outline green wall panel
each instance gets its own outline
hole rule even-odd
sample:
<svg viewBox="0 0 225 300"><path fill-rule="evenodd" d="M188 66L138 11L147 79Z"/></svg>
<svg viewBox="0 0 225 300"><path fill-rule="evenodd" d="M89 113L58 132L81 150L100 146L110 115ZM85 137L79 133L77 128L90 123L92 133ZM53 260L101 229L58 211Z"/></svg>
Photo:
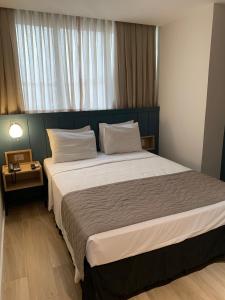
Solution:
<svg viewBox="0 0 225 300"><path fill-rule="evenodd" d="M154 108L127 109L113 110L80 112L67 112L57 113L35 114L7 115L0 116L0 164L4 163L4 151L20 150L30 148L31 148L33 153L33 158L42 162L44 158L51 156L51 152L48 139L46 132L46 128L59 128L68 129L79 128L84 126L90 124L96 135L97 143L98 145L98 123L100 122L113 123L122 122L130 120L139 121L140 131L142 136L151 134L155 134L156 138L156 143L158 146L159 122L159 107ZM12 139L8 133L10 124L16 122L22 126L23 132L23 136L19 139Z"/></svg>

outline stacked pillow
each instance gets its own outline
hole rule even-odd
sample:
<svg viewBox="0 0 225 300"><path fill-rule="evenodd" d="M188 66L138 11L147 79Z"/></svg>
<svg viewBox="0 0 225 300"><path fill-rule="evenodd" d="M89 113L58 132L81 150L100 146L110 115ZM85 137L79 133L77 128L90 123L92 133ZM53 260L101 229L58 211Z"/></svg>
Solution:
<svg viewBox="0 0 225 300"><path fill-rule="evenodd" d="M99 135L100 147L101 151L107 154L123 153L136 152L142 151L141 141L139 128L138 123L135 123L132 121L117 124L113 124L99 123Z"/></svg>
<svg viewBox="0 0 225 300"><path fill-rule="evenodd" d="M50 145L52 152L53 163L72 161L93 158L97 157L96 142L94 131L90 130L90 126L88 126L78 129L69 130L65 129L47 129Z"/></svg>

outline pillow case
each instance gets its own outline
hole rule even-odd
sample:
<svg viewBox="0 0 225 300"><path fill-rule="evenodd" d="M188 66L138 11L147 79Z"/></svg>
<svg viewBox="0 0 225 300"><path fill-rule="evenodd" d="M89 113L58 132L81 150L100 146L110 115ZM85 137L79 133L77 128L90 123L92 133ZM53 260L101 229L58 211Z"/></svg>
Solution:
<svg viewBox="0 0 225 300"><path fill-rule="evenodd" d="M138 123L133 123L135 124L131 124L128 126L120 126L122 127L116 126L106 126L104 129L104 149L106 154L126 153L143 151L142 150L142 148L140 135Z"/></svg>
<svg viewBox="0 0 225 300"><path fill-rule="evenodd" d="M53 162L55 163L72 161L86 159L93 158L97 157L96 141L94 131L91 130L87 131L76 132L68 131L51 131L51 142L50 146L51 146Z"/></svg>
<svg viewBox="0 0 225 300"><path fill-rule="evenodd" d="M125 126L125 127L130 124L133 124L134 122L135 121L131 120L126 122L113 124L103 123L99 123L99 144L101 152L105 152L104 145L104 135L103 137L104 128L108 126L108 127L111 126L117 126L121 127Z"/></svg>
<svg viewBox="0 0 225 300"><path fill-rule="evenodd" d="M73 133L77 132L77 133L79 132L90 131L91 129L90 125L88 125L86 126L81 128L75 129L57 129L59 128L55 129L46 129L48 136L51 149L52 147L52 143L53 139L52 137L52 133L59 132L75 132Z"/></svg>

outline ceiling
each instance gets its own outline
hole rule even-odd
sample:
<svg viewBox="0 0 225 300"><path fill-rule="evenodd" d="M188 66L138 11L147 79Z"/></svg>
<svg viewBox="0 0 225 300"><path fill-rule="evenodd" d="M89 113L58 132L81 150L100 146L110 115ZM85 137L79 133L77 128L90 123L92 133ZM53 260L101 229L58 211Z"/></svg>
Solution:
<svg viewBox="0 0 225 300"><path fill-rule="evenodd" d="M209 4L215 2L212 0L0 0L0 6L5 7L49 12L66 14L80 16L113 20L146 24L162 25L170 22L186 14L190 11L199 8L200 6ZM224 0L219 2L225 2Z"/></svg>

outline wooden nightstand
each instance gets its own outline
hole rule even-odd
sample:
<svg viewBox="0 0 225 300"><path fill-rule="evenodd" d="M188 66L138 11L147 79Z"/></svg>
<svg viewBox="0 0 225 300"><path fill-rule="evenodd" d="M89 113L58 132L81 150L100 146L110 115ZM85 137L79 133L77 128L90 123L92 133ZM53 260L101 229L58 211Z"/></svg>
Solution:
<svg viewBox="0 0 225 300"><path fill-rule="evenodd" d="M36 163L37 167L34 169L31 168L31 163L33 162L21 163L20 166L21 170L17 172L9 172L8 167L8 165L3 165L2 170L3 181L5 193L6 192L33 187L42 186L43 184L43 173L41 164L38 162L34 162L32 163Z"/></svg>
<svg viewBox="0 0 225 300"><path fill-rule="evenodd" d="M2 177L3 181L5 205L6 213L7 215L9 202L14 199L21 199L21 193L23 194L22 199L26 195L32 198L32 194L23 192L24 189L31 188L40 187L44 185L43 178L43 174L42 165L37 161L33 161L32 157L32 153L31 149L22 150L16 151L5 152L5 160L6 164L2 166ZM8 164L10 163L18 163L20 170L18 171L10 171ZM31 164L35 164L35 168L32 169ZM36 189L35 194L36 196Z"/></svg>
<svg viewBox="0 0 225 300"><path fill-rule="evenodd" d="M145 136L141 137L141 141L142 147L144 150L151 151L155 151L156 149L155 136L153 135L148 135L150 136Z"/></svg>

